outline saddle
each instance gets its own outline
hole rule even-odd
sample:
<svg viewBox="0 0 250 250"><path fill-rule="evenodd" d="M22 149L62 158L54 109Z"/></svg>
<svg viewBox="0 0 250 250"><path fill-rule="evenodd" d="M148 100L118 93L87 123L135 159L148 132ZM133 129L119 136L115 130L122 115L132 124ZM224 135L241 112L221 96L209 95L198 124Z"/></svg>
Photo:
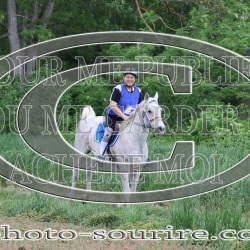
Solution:
<svg viewBox="0 0 250 250"><path fill-rule="evenodd" d="M105 128L105 126L104 122L101 122L98 126L95 133L95 141L99 143L101 142L104 132ZM117 141L119 137L119 135L118 131L115 131L115 132L112 136L108 145L110 147L112 147Z"/></svg>

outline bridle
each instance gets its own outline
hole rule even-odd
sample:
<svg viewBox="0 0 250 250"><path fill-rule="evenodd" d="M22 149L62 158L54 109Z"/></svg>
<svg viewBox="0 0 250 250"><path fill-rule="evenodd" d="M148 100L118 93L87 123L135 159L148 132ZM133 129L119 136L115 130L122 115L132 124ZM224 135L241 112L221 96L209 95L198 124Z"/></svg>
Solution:
<svg viewBox="0 0 250 250"><path fill-rule="evenodd" d="M147 113L146 111L142 111L142 118L144 122L144 124L136 123L138 122L133 122L133 124L134 124L141 127L146 128L152 128L151 124L149 124L153 121L154 121L158 119L162 119L162 117L161 116L157 116L151 119L148 118ZM156 102L158 105L158 102L157 101L153 99L153 101L152 99L149 103L148 101L148 104L152 102ZM146 117L146 121L144 120Z"/></svg>
<svg viewBox="0 0 250 250"><path fill-rule="evenodd" d="M150 122L155 120L158 119L162 119L162 117L160 116L156 116L156 117L149 120Z"/></svg>
<svg viewBox="0 0 250 250"><path fill-rule="evenodd" d="M161 116L157 116L151 119L147 118L149 117L147 116L145 111L142 112L143 121L145 117L146 121L146 124L141 125L140 123L140 126L144 126L146 128L152 128L151 124L150 123L155 120L158 119L162 119L162 117Z"/></svg>
<svg viewBox="0 0 250 250"><path fill-rule="evenodd" d="M162 118L161 116L157 116L151 119L149 119L145 111L142 112L142 117L144 121L144 124L135 123L134 121L134 124L140 126L144 128L152 128L151 124L150 123L155 120L159 119L163 119ZM152 102L155 102L155 100L153 100L148 103ZM144 120L145 118L146 120L146 121Z"/></svg>

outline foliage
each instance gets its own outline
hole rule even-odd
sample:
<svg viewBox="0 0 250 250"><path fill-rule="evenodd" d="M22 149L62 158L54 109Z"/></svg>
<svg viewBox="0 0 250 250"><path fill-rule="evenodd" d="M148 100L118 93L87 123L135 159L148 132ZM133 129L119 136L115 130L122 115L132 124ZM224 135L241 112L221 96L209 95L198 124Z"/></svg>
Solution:
<svg viewBox="0 0 250 250"><path fill-rule="evenodd" d="M18 105L24 93L21 92L19 88L19 84L20 83L17 82L13 83L8 86L4 85L5 86L0 86L0 115L1 126L0 131L1 133L6 132L15 131L16 133L15 126L15 119L17 108Z"/></svg>
<svg viewBox="0 0 250 250"><path fill-rule="evenodd" d="M2 11L0 11L0 23L2 23L4 19L4 15Z"/></svg>
<svg viewBox="0 0 250 250"><path fill-rule="evenodd" d="M140 21L141 25L141 30L147 30L150 26L150 31L168 33L174 33L178 30L184 28L188 23L188 13L192 8L194 4L192 1L167 1L157 0L153 1L146 0L142 1L138 1L140 11L142 12Z"/></svg>
<svg viewBox="0 0 250 250"><path fill-rule="evenodd" d="M237 1L231 0L227 1L219 0L215 3L212 1L205 2L201 2L198 6L193 8L190 13L191 18L190 23L185 30L182 31L182 35L187 35L199 39L213 43L232 50L239 53L245 53L250 41L249 28L248 22L250 18L249 14L250 6L248 1ZM236 36L239 39L235 39Z"/></svg>
<svg viewBox="0 0 250 250"><path fill-rule="evenodd" d="M87 63L94 63L97 56L108 56L123 57L124 61L138 61L148 57L157 63L157 56L164 56L164 62L189 65L197 68L197 74L193 74L193 95L173 95L170 86L160 84L158 76L147 74L139 76L138 85L143 90L143 95L147 92L152 96L159 91L159 102L163 107L163 118L172 133L159 138L150 134L150 159L158 153L168 157L176 140L192 140L196 142L196 152L208 156L215 152L225 156L219 170L224 171L247 155L250 141L249 128L249 82L245 83L237 74L225 69L225 66L197 54L179 49L143 44L117 44L88 46L81 48L74 48L55 53L63 62L63 70L78 66L74 55L83 55ZM18 27L25 47L35 38L40 41L79 33L121 30L148 31L147 23L153 31L190 37L212 43L241 54L245 55L250 46L250 29L249 22L250 4L249 0L210 0L176 1L148 0L138 1L142 16L139 15L135 2L130 0L102 1L97 0L89 1L55 1L55 8L45 28L44 22L39 18L32 24L33 6L29 0L18 0ZM140 205L114 211L110 205L72 203L39 194L18 193L17 188L9 196L8 187L0 189L0 214L6 216L21 216L31 217L41 221L67 221L84 225L111 227L147 229L160 228L165 229L167 225L173 225L175 229L186 228L204 228L214 235L226 228L240 229L249 227L249 220L250 184L248 177L241 181L221 190L184 200L155 205ZM123 79L121 74L115 74L113 78L108 75L83 81L70 88L62 97L58 105L57 116L58 120L66 105L76 107L68 110L68 114L60 125L61 130L66 134L68 141L72 142L76 125L80 118L81 109L86 105L92 105L98 115L102 115L108 103L112 87ZM13 135L6 135L1 133L12 131L15 111L9 111L7 105L17 105L31 86L27 86L23 91L19 89L20 82L16 79L11 85L0 85L0 114L1 144L2 156L14 163L17 159L17 154L21 153L25 164L30 167L34 154ZM146 181L139 184L138 191L144 191L169 188L177 185L166 181L155 183L159 176L152 174L142 174ZM232 242L202 242L204 249L208 245L218 249L248 249L250 244L238 241ZM179 129L177 108L178 104L194 109L197 117L193 120L188 111L182 114L183 134L176 135L173 133ZM7 33L6 1L0 0L1 7L0 16L0 37ZM105 182L100 185L93 185L93 189L120 191L120 187L115 183L108 183L109 177L103 173ZM39 174L45 179L51 177L49 172L59 168L53 164L49 169L47 163L41 159ZM0 55L10 54L10 50L7 38L1 38ZM46 67L42 64L39 81L48 77ZM69 173L63 181L59 175L57 182L65 181L67 185L71 185L71 177ZM201 174L199 160L193 177L199 179ZM33 87L38 83L35 70L30 77ZM23 29L25 12L30 16L25 29ZM204 111L200 106L216 106L216 111L211 108ZM39 7L43 6L48 0L39 1ZM220 107L232 107L228 112ZM85 188L84 180L79 186ZM183 180L187 180L183 171ZM236 126L241 132L236 133ZM84 172L80 177L85 178ZM208 61L210 69L208 73ZM4 127L1 121L5 121Z"/></svg>
<svg viewBox="0 0 250 250"><path fill-rule="evenodd" d="M196 38L213 43L240 53L246 53L250 42L250 35L248 22L249 16L249 1L237 1L233 0L227 1L202 1L185 1L176 3L172 1L138 1L143 19L139 16L135 2L126 0L100 2L95 0L90 2L76 1L73 6L70 1L55 1L55 8L45 28L42 19L38 19L34 24L29 19L27 25L32 24L30 28L21 30L20 34L26 45L35 36L41 41L56 37L81 33L111 30L140 30L145 28L145 22L157 32L164 32ZM165 57L164 62L170 63L187 64L194 66L199 63L198 70L201 74L193 77L194 90L192 96L174 96L168 88L159 85L159 79L148 75L139 79L143 93L148 92L153 95L157 89L160 93L160 102L169 107L172 115L169 120L172 126L176 119L173 107L177 102L195 108L200 104L216 103L225 105L229 103L240 109L240 115L244 119L248 116L247 103L249 99L248 88L241 85L242 79L238 79L237 74L228 72L231 78L225 78L225 67L210 59L210 72L207 72L207 59L193 53L171 48L166 48L159 46L138 44L134 45L124 44L108 45L90 46L63 51L56 53L63 60L63 69L67 69L78 65L74 55L83 55L87 63L94 63L96 56L113 56L122 57L126 60L133 61L141 60L145 57L149 57L155 61L157 56ZM61 106L70 102L74 105L91 105L97 109L97 113L101 114L107 105L107 101L111 92L111 87L95 87L95 92L90 86L78 85L82 87L73 87L61 101ZM32 5L28 5L26 1L16 1L21 15L26 12L32 17ZM215 83L220 76L224 80L229 80L229 87ZM47 1L38 2L40 9ZM18 25L21 29L22 21L20 17ZM72 125L75 118L72 113ZM85 95L90 97L86 102ZM193 55L197 59L190 59ZM5 17L2 22L7 22ZM188 122L188 116L184 119ZM239 83L239 87L234 83ZM241 39L234 39L236 37Z"/></svg>
<svg viewBox="0 0 250 250"><path fill-rule="evenodd" d="M23 41L27 43L28 42L34 38L32 37L37 37L38 40L42 42L43 41L48 40L54 38L54 35L53 35L51 30L44 28L43 25L34 25L33 29L31 30L27 30L27 29L20 32L20 35Z"/></svg>
<svg viewBox="0 0 250 250"><path fill-rule="evenodd" d="M208 145L213 146L219 144L226 147L230 144L238 144L238 140L246 141L250 141L249 125L248 123L238 119L238 115L237 110L234 106L228 105L227 106L221 105L216 106L208 106L205 110L201 112L197 120L190 120L190 124L196 123L195 128L191 129L192 125L189 127L190 135L190 139L194 140L196 143L200 143L201 141L205 141Z"/></svg>

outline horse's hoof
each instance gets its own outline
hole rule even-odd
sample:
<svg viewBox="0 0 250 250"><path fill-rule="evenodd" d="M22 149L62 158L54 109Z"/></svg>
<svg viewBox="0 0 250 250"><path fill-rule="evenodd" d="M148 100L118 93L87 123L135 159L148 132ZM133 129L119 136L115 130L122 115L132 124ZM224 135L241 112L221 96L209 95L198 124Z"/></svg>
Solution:
<svg viewBox="0 0 250 250"><path fill-rule="evenodd" d="M98 155L97 157L99 160L103 160L104 162L105 158L103 155Z"/></svg>

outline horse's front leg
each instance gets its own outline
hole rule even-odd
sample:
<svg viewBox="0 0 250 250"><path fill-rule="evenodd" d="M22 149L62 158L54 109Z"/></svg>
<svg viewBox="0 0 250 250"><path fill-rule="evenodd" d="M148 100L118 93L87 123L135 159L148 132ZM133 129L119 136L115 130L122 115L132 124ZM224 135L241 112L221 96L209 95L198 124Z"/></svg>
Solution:
<svg viewBox="0 0 250 250"><path fill-rule="evenodd" d="M140 179L140 176L141 172L139 171L137 171L131 174L130 183L130 188L131 192L136 192L136 190L138 183Z"/></svg>
<svg viewBox="0 0 250 250"><path fill-rule="evenodd" d="M127 203L127 206L130 202L130 194L131 192L129 180L129 173L121 173L121 180L123 188L124 196L126 205ZM116 205L119 207L122 205L120 204Z"/></svg>
<svg viewBox="0 0 250 250"><path fill-rule="evenodd" d="M136 192L136 189L139 181L141 181L140 178L141 173L142 169L143 166L139 163L142 163L143 159L147 158L146 157L142 158L143 157L137 157L133 159L133 163L132 168L133 170L130 175L130 186L131 192Z"/></svg>
<svg viewBox="0 0 250 250"><path fill-rule="evenodd" d="M123 192L129 193L131 191L130 189L129 178L129 174L127 173L121 173L121 180L123 188Z"/></svg>

